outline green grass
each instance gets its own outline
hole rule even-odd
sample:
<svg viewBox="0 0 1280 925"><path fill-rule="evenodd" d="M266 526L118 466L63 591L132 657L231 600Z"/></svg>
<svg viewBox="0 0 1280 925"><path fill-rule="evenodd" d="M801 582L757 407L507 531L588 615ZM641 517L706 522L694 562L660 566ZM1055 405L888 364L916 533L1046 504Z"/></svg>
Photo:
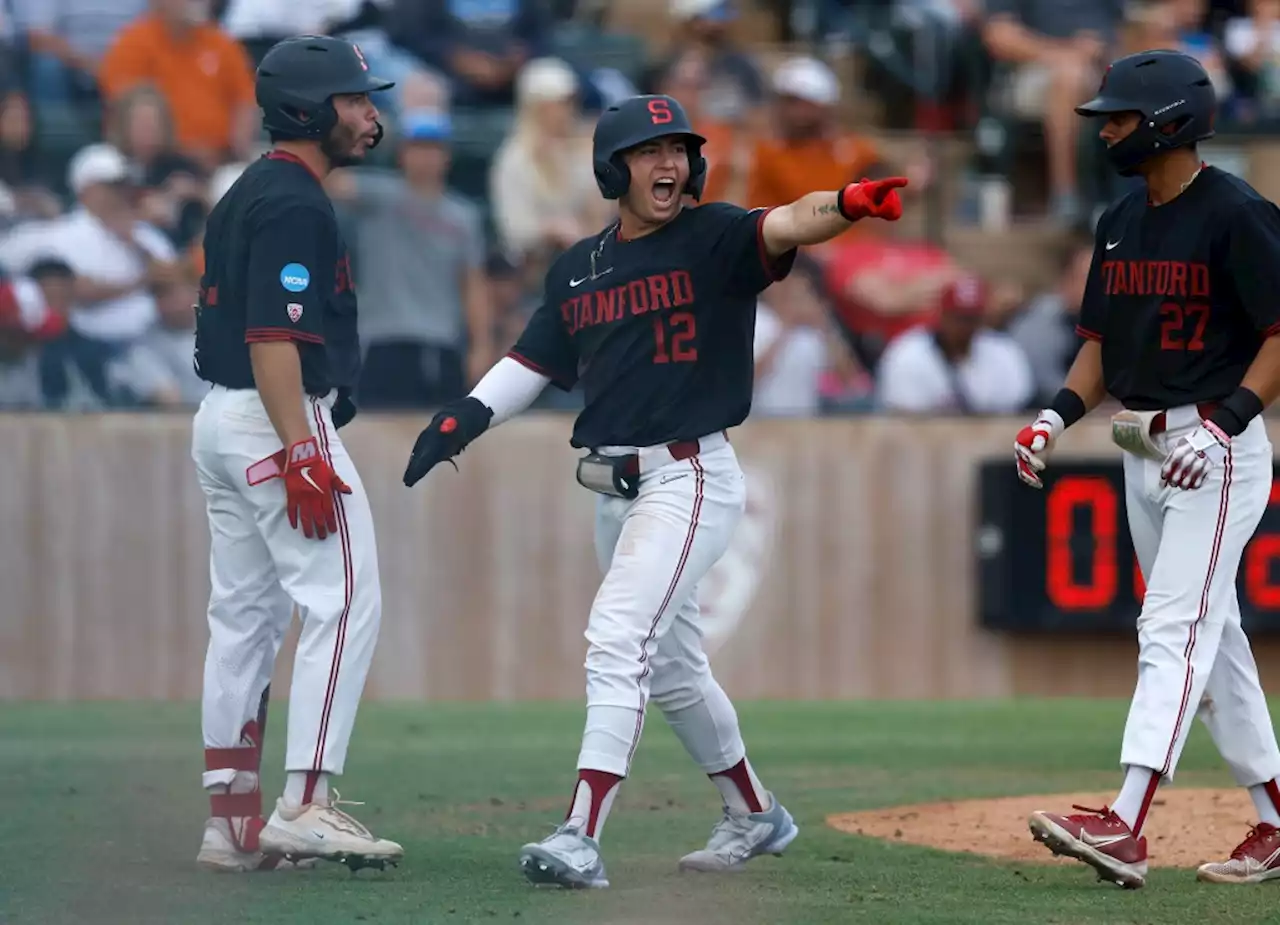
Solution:
<svg viewBox="0 0 1280 925"><path fill-rule="evenodd" d="M1009 923L1280 923L1280 885L1235 889L1198 884L1189 871L1154 870L1145 889L1133 892L1098 883L1084 866L1014 864L849 836L824 827L825 814L923 800L1110 788L1120 782L1116 761L1126 704L1108 701L1014 701L997 703L747 704L739 709L754 764L802 825L801 836L782 859L762 858L733 878L693 877L675 871L677 857L702 844L718 814L717 792L688 760L656 712L603 838L612 889L575 893L531 889L515 867L519 846L548 834L567 804L584 711L572 705L364 707L342 784L343 796L367 803L352 810L378 832L405 844L406 860L397 870L353 874L335 864L310 872L223 876L198 871L192 864L205 812L198 710L188 705L5 705L0 708L0 923L327 925L331 923L495 923L590 925L810 925L853 922L1005 925ZM1178 784L1231 785L1203 730L1196 728L1182 762ZM284 704L279 704L269 724L267 794L279 791Z"/></svg>

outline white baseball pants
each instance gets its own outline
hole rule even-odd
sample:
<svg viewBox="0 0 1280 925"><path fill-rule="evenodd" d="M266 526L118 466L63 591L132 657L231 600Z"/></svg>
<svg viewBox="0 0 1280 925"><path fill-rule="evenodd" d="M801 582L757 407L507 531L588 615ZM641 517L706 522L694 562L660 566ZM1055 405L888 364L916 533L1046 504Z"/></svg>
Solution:
<svg viewBox="0 0 1280 925"><path fill-rule="evenodd" d="M577 767L626 777L640 738L649 699L656 703L695 762L709 775L727 770L746 757L733 704L712 675L703 646L695 591L700 580L726 551L745 506L744 478L733 450L722 433L701 439L702 453L684 460L674 460L663 447L641 449L641 486L635 500L602 496L597 503L595 542L598 562L605 575L593 604L586 632L587 720ZM617 453L625 448L606 447L602 452Z"/></svg>
<svg viewBox="0 0 1280 925"><path fill-rule="evenodd" d="M1232 442L1225 464L1213 470L1199 489L1187 490L1163 486L1160 477L1161 462L1124 453L1127 512L1131 535L1147 588L1137 626L1140 644L1138 681L1124 733L1121 763L1154 769L1171 781L1189 731L1192 717L1198 713L1240 786L1253 786L1280 776L1280 754L1249 641L1243 632L1235 582L1242 555L1268 504L1273 473L1272 448L1262 420L1257 418ZM1156 440L1165 453L1201 423L1194 406L1168 410L1168 430Z"/></svg>
<svg viewBox="0 0 1280 925"><path fill-rule="evenodd" d="M332 398L307 400L312 431L331 466L352 490L350 495L337 495L338 532L323 540L309 539L288 524L284 481L276 479L251 487L245 478L248 467L282 448L256 390L213 388L200 406L194 420L193 457L206 499L211 537L209 622L210 638L204 671L203 732L206 749L231 749L240 745L244 724L254 719L296 604L302 623L289 697L286 770L341 773L380 626L381 598L372 516L360 478L331 421ZM205 786L227 782L232 776L212 767L204 775Z"/></svg>

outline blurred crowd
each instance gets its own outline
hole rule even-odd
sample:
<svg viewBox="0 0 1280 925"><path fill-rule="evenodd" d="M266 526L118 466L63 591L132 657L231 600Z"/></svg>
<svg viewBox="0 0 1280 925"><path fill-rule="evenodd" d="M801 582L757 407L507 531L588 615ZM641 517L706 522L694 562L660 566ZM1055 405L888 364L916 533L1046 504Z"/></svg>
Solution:
<svg viewBox="0 0 1280 925"><path fill-rule="evenodd" d="M10 0L0 6L0 409L190 408L207 389L191 369L193 314L205 217L247 164L266 150L253 97L253 68L276 40L303 32L341 35L358 43L373 72L398 84L376 98L389 132L369 166L335 172L328 182L352 248L366 360L356 399L364 410L425 409L463 394L515 339L540 298L542 272L561 249L607 224L613 207L597 194L589 159L594 116L613 100L638 92L664 92L679 98L707 140L708 199L767 207L868 176L907 175L909 211L944 183L975 192L948 205L944 221L1003 224L1012 213L1050 228L1056 277L1036 290L981 276L926 235L864 224L801 256L792 275L763 293L757 312L755 416L856 413L989 414L1036 408L1056 392L1076 346L1074 322L1092 250L1091 223L1126 187L1105 168L1093 130L1071 110L1096 90L1106 60L1143 47L1178 47L1201 58L1223 101L1219 130L1267 133L1280 116L1280 0L804 0L755 6L745 0L649 0L631 5L662 28L640 37L617 25L614 0ZM939 177L937 159L890 151L874 140L884 131L941 132L975 142L959 177ZM772 16L785 43L752 43L743 24ZM582 397L547 390L545 407L574 408Z"/></svg>

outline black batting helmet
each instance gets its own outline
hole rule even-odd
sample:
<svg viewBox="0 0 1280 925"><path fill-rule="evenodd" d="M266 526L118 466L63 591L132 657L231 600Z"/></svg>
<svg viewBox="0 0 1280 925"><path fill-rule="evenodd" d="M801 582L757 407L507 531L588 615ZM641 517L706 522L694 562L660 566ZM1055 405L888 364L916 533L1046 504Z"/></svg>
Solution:
<svg viewBox="0 0 1280 925"><path fill-rule="evenodd" d="M332 97L339 94L367 93L392 88L394 83L371 75L362 51L352 42L328 36L299 36L282 40L268 51L257 70L255 91L257 104L263 110L263 127L275 137L318 140L326 138L337 122L337 114L332 104ZM380 125L375 145L382 134Z"/></svg>
<svg viewBox="0 0 1280 925"><path fill-rule="evenodd" d="M684 191L699 200L706 182L707 164L700 151L707 139L694 132L685 110L675 98L664 95L646 95L632 97L610 106L599 118L593 136L593 152L594 172L601 194L607 199L620 199L630 186L630 173L621 155L626 150L661 137L679 135L685 139L691 174Z"/></svg>
<svg viewBox="0 0 1280 925"><path fill-rule="evenodd" d="M1125 112L1138 112L1142 119L1130 135L1108 148L1109 159L1122 175L1133 176L1141 164L1158 154L1213 137L1217 103L1216 94L1206 71L1194 57L1173 50L1151 50L1120 58L1108 67L1096 97L1076 108L1077 113L1087 116L1102 116Z"/></svg>

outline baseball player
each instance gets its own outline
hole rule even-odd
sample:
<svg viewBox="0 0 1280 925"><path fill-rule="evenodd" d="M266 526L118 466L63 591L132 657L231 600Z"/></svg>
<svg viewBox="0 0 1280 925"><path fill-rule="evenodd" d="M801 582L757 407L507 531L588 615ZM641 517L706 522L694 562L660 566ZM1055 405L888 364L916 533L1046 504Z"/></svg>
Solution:
<svg viewBox="0 0 1280 925"><path fill-rule="evenodd" d="M280 858L342 860L354 867L396 862L402 847L375 836L338 807L328 778L341 772L379 628L381 599L371 512L359 477L337 432L356 412L348 397L359 371L356 308L347 252L321 181L333 167L359 162L383 135L369 93L393 85L370 75L358 47L338 39L306 36L283 41L268 52L257 72L256 96L275 149L247 168L210 214L204 241L205 266L197 309L196 367L212 387L194 419L193 455L207 504L211 536L210 640L204 674L203 731L210 812L197 862L206 867L236 872L274 866ZM270 677L295 604L302 622L288 710L285 790L268 822L262 822L259 777Z"/></svg>
<svg viewBox="0 0 1280 925"><path fill-rule="evenodd" d="M608 886L598 841L620 784L628 774L650 698L656 703L688 752L719 789L725 809L706 846L680 860L683 870L733 871L760 854L780 854L799 833L791 815L762 784L746 755L734 707L712 675L702 646L695 592L699 581L726 550L744 507L743 475L726 432L746 418L752 398L754 316L757 294L790 271L798 246L827 241L864 216L899 219L901 178L847 185L840 191L815 192L779 209L749 211L721 202L686 208L683 193L699 199L707 175L702 143L676 99L656 94L630 98L605 110L594 131L594 170L603 197L619 201L618 222L569 248L547 271L544 301L510 353L486 374L469 396L442 409L419 436L403 479L409 487L490 428L526 408L550 381L567 390L581 379L586 403L574 426L571 444L586 451L576 467L579 484L598 494L595 536L598 563L605 574L586 627L587 714L575 785L566 819L550 837L521 849L521 868L533 883L577 887Z"/></svg>
<svg viewBox="0 0 1280 925"><path fill-rule="evenodd" d="M1280 875L1280 754L1248 639L1242 630L1235 581L1240 559L1268 503L1272 480L1272 448L1260 415L1280 391L1280 211L1239 178L1200 162L1195 144L1214 135L1215 94L1205 70L1191 57L1171 51L1149 51L1122 58L1109 67L1097 96L1076 111L1105 121L1099 134L1120 174L1141 176L1146 184L1107 209L1097 228L1095 250L1079 318L1082 345L1059 395L1015 440L1017 472L1035 488L1057 437L1110 394L1124 408L1112 417L1112 436L1123 452L1128 524L1147 590L1137 623L1140 651L1137 683L1119 757L1126 776L1112 805L1071 815L1037 812L1028 819L1033 836L1053 850L1095 867L1101 878L1130 888L1143 886L1148 865L1143 825L1160 782L1172 779L1194 715L1199 714L1239 784L1249 789L1260 820L1227 860L1200 867L1201 880L1230 883L1256 882Z"/></svg>

